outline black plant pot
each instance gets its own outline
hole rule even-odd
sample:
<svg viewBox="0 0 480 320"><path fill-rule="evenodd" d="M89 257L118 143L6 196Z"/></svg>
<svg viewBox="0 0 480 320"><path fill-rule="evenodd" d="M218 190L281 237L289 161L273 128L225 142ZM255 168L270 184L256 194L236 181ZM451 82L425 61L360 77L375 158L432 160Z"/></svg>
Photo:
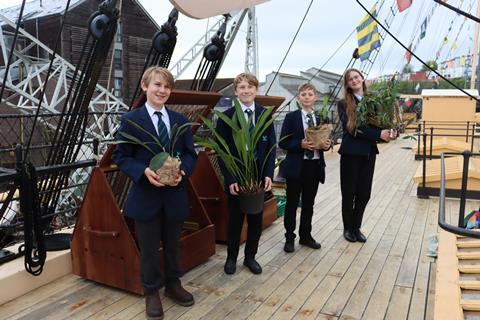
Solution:
<svg viewBox="0 0 480 320"><path fill-rule="evenodd" d="M265 191L263 190L256 193L240 193L238 194L240 206L241 211L246 214L259 214L263 209L264 203Z"/></svg>

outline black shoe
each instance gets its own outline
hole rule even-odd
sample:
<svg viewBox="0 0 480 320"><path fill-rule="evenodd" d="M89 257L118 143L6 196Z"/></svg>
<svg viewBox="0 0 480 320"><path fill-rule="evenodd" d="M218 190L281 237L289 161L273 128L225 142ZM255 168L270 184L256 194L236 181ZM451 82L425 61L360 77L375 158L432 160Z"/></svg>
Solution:
<svg viewBox="0 0 480 320"><path fill-rule="evenodd" d="M358 229L354 231L356 238L358 242L362 242L363 243L367 241L367 239L365 235L359 230L361 229Z"/></svg>
<svg viewBox="0 0 480 320"><path fill-rule="evenodd" d="M300 239L299 242L302 245L309 247L313 249L319 249L321 248L321 244L317 242L312 238L313 239L305 240Z"/></svg>
<svg viewBox="0 0 480 320"><path fill-rule="evenodd" d="M355 242L357 241L357 237L356 237L355 233L349 230L344 230L343 235L346 240L350 242Z"/></svg>
<svg viewBox="0 0 480 320"><path fill-rule="evenodd" d="M246 258L243 264L254 274L258 274L262 273L262 268L258 262L253 258Z"/></svg>
<svg viewBox="0 0 480 320"><path fill-rule="evenodd" d="M227 258L226 262L224 266L224 269L225 273L230 275L235 273L236 271L236 259L231 258Z"/></svg>
<svg viewBox="0 0 480 320"><path fill-rule="evenodd" d="M295 248L294 246L294 242L292 241L286 241L285 245L284 246L284 251L288 253L294 252Z"/></svg>

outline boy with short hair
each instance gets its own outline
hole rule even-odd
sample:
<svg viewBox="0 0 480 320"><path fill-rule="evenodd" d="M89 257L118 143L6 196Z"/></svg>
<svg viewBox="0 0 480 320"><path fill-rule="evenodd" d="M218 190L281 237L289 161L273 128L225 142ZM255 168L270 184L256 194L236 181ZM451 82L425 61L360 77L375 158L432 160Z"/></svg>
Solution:
<svg viewBox="0 0 480 320"><path fill-rule="evenodd" d="M300 195L302 195L302 205L299 232L300 239L299 243L313 249L320 249L321 245L311 236L313 207L319 183L324 183L325 177L325 164L323 151L330 148L331 141L327 140L320 150L314 148L313 143L305 137L305 131L308 127L320 124L320 120L313 113L314 105L317 99L316 88L310 83L306 83L299 86L297 100L300 105L301 109L288 113L285 118L282 126L281 137L286 137L278 143L281 148L287 151L287 155L284 161L284 176L286 180L287 187L286 191L287 199L284 217L285 236L286 240L284 252L293 252L296 226L296 213Z"/></svg>
<svg viewBox="0 0 480 320"><path fill-rule="evenodd" d="M129 191L124 210L125 215L135 220L137 237L140 253L141 282L146 296L146 314L149 319L163 319L163 310L158 291L162 287L160 261L160 241L163 241L163 250L165 277L165 295L184 306L194 305L193 296L183 288L180 281L181 273L179 263L179 243L183 222L189 214L186 179L192 172L196 161L196 157L191 130L186 130L178 139L173 148L174 154L179 156L181 163L180 171L176 180L170 185L160 184L160 176L148 167L153 154L142 146L133 144L118 144L111 158L134 182ZM151 136L130 123L134 122L169 146L172 144L171 129L174 125L180 126L188 122L186 117L165 107L166 102L170 96L174 81L173 77L167 69L159 67L150 67L143 74L141 86L147 97L146 104L123 115L119 132L129 134L148 144L153 151L158 153L162 151Z"/></svg>
<svg viewBox="0 0 480 320"><path fill-rule="evenodd" d="M229 217L228 222L227 243L228 245L226 262L224 268L225 274L233 274L236 270L236 262L239 249L241 233L245 215L240 209L238 197L239 186L232 175L228 172L220 160L220 167L224 176L225 190L228 196ZM261 106L254 102L258 89L259 82L254 75L246 73L240 73L233 81L236 96L248 122L249 117L253 117L253 124L256 125L256 121L265 109ZM257 154L257 162L258 171L262 170L262 174L264 181L264 187L265 191L269 191L272 186L272 181L275 159L275 149L276 139L273 125L270 125L264 133L265 139L261 139L255 150L251 150ZM258 214L247 214L247 220L248 226L244 264L253 274L260 274L262 270L261 266L255 259L262 230L263 211ZM225 140L228 145L230 150L233 150L234 155L238 155L233 138L231 129L225 122L220 119L217 124L216 130ZM235 119L235 108L233 107L223 113L229 117ZM260 166L265 162L265 166L263 170ZM273 148L272 152L269 154L270 149Z"/></svg>

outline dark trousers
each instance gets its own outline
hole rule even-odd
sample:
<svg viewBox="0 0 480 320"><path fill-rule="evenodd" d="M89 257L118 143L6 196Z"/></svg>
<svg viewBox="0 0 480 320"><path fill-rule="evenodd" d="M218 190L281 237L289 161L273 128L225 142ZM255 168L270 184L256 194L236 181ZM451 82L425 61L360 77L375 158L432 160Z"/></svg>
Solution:
<svg viewBox="0 0 480 320"><path fill-rule="evenodd" d="M373 178L376 158L376 154L371 154L368 156L361 156L341 155L340 166L340 173L342 200L342 214L344 229L352 231L360 229L365 209L370 198Z"/></svg>
<svg viewBox="0 0 480 320"><path fill-rule="evenodd" d="M254 258L257 252L260 237L262 231L263 211L258 214L248 214L246 215L240 210L240 206L238 196L233 196L229 194L228 199L229 215L227 241L228 248L227 249L228 257L236 259L238 255L239 250L241 234L245 215L247 217L247 238L245 248L245 258Z"/></svg>
<svg viewBox="0 0 480 320"><path fill-rule="evenodd" d="M318 160L303 160L300 179L294 179L290 178L286 180L287 188L286 193L287 199L284 217L284 226L286 231L285 235L286 241L294 241L295 237L296 219L296 213L300 196L301 193L302 197L302 205L300 219L299 235L301 240L308 240L313 239L311 235L313 210L314 203L320 181L320 177Z"/></svg>
<svg viewBox="0 0 480 320"><path fill-rule="evenodd" d="M144 288L144 293L147 295L157 292L162 286L160 258L160 240L163 244L163 256L165 275L165 286L170 287L175 286L180 284L181 271L179 265L179 245L182 226L183 222L166 222L162 214L156 217L152 220L146 221L136 220L136 230L140 254L141 282Z"/></svg>

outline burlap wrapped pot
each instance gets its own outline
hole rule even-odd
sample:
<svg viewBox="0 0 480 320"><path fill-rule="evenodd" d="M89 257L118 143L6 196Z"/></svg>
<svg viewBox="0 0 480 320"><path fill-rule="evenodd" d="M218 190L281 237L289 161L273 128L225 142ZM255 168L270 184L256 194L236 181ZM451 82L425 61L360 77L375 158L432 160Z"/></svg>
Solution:
<svg viewBox="0 0 480 320"><path fill-rule="evenodd" d="M322 149L325 141L330 138L330 136L332 129L332 125L330 124L321 124L321 125L308 128L305 131L305 136L309 141L313 142L315 150L316 149Z"/></svg>
<svg viewBox="0 0 480 320"><path fill-rule="evenodd" d="M159 182L166 185L172 185L179 175L181 160L175 157L168 156L167 158L161 167L155 171L157 175L161 176L160 177L160 181Z"/></svg>

